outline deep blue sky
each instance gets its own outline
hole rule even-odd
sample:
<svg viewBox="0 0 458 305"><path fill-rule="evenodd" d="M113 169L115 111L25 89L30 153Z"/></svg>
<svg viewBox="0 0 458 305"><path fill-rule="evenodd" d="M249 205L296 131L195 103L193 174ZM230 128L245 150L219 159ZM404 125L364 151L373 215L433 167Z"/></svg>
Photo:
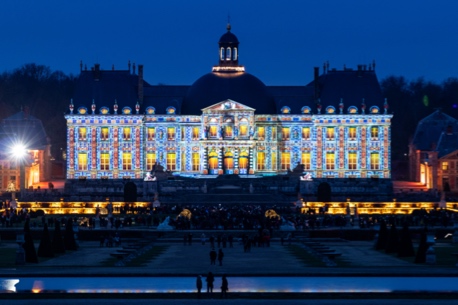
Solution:
<svg viewBox="0 0 458 305"><path fill-rule="evenodd" d="M351 67L376 61L376 69L379 79L392 75L402 75L410 79L421 77L438 83L449 77L458 77L458 1L452 0L326 0L314 1L233 0L229 1L199 0L190 1L180 0L155 1L149 0L108 0L104 1L88 0L69 1L55 0L1 0L0 5L0 25L2 41L0 49L0 72L17 68L26 63L37 63L68 73L78 73L80 59L89 67L98 61L103 69L111 69L113 63L117 69L127 69L128 60L145 65L145 79L152 84L162 83L166 84L189 85L202 75L209 72L218 60L217 41L225 31L228 13L231 17L232 31L240 40L240 61L250 73L255 75L268 85L302 85L312 80L314 66L322 67L324 61L329 61L331 68Z"/></svg>

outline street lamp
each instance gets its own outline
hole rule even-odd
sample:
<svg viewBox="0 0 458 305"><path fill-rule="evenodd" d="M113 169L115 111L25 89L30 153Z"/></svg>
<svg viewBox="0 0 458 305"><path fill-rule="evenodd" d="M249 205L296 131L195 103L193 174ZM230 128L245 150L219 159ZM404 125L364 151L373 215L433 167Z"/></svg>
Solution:
<svg viewBox="0 0 458 305"><path fill-rule="evenodd" d="M20 173L19 177L20 181L20 190L21 200L22 200L24 192L25 186L25 158L27 154L27 150L24 144L20 143L15 143L11 148L11 154L16 160L19 164L20 168Z"/></svg>

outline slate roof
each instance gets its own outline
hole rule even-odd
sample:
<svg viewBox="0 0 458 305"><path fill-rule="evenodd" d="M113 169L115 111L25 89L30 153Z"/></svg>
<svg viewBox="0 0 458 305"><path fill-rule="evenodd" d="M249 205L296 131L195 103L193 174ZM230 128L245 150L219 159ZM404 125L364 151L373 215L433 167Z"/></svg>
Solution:
<svg viewBox="0 0 458 305"><path fill-rule="evenodd" d="M417 150L427 151L436 150L438 146L441 135L450 127L452 131L458 131L458 120L446 114L439 110L436 110L435 112L421 120L418 124L413 138L411 144L414 145ZM450 144L445 145L448 147Z"/></svg>
<svg viewBox="0 0 458 305"><path fill-rule="evenodd" d="M439 139L437 147L438 153L438 158L440 158L449 154L457 150L458 150L458 131L454 132L442 132Z"/></svg>
<svg viewBox="0 0 458 305"><path fill-rule="evenodd" d="M34 149L41 150L46 148L44 147L50 143L41 121L35 117L24 112L21 111L13 115L2 120L0 127L0 131L1 145L7 147L19 142L24 144L29 149Z"/></svg>

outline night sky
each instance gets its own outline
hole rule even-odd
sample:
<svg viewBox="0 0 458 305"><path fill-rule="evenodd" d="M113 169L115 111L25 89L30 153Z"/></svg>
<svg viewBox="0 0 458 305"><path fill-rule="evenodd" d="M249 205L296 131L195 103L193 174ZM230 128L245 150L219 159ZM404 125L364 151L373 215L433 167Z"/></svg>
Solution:
<svg viewBox="0 0 458 305"><path fill-rule="evenodd" d="M35 63L68 73L78 74L80 60L89 67L100 62L102 69L127 69L128 60L145 66L145 80L152 84L190 85L218 62L218 39L225 32L229 14L233 32L239 39L240 63L246 67L246 71L258 77L267 85L303 85L313 80L313 66L321 66L328 60L331 68L356 68L356 64L368 64L375 60L379 80L389 75L404 76L411 80L421 77L438 83L449 77L458 77L458 1L402 0L361 0L279 1L269 0L195 1L108 0L104 1L86 0L71 1L31 0L1 0L0 5L0 25L2 41L0 51L0 71L10 71L27 63Z"/></svg>

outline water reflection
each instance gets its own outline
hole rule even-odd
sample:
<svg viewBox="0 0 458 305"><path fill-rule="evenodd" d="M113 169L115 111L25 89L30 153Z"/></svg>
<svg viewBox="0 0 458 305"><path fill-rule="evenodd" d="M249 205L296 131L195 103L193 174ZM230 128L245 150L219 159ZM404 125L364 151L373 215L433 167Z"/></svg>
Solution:
<svg viewBox="0 0 458 305"><path fill-rule="evenodd" d="M396 291L415 292L458 292L458 279L454 277L228 277L230 292L255 293L265 292L274 293L369 293L373 292L382 293L388 293ZM0 291L5 292L32 292L37 293L45 291L76 293L195 293L195 277L61 277L57 278L47 277L41 278L0 279ZM222 277L216 277L215 287L220 287Z"/></svg>

